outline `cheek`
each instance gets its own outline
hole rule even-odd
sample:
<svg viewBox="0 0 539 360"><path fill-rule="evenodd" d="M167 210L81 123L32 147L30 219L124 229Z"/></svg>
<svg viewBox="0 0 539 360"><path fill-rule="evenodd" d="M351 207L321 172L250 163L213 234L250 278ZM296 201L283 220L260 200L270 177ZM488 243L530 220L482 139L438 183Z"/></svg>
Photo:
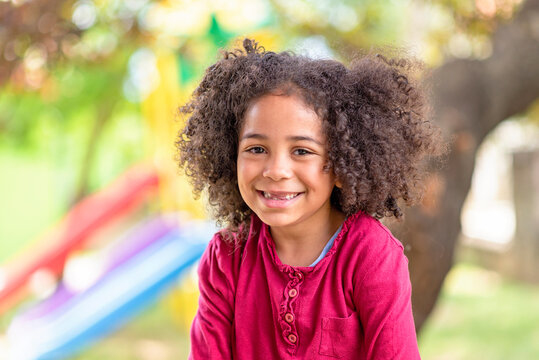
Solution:
<svg viewBox="0 0 539 360"><path fill-rule="evenodd" d="M243 166L240 160L238 160L236 170L236 175L239 189L240 188L241 191L241 189L244 182L244 173Z"/></svg>
<svg viewBox="0 0 539 360"><path fill-rule="evenodd" d="M246 182L248 182L252 180L256 173L256 170L254 165L253 162L248 161L244 159L238 158L237 165L237 173L238 183L240 187L245 186Z"/></svg>
<svg viewBox="0 0 539 360"><path fill-rule="evenodd" d="M301 172L305 174L308 174L308 177L312 178L316 178L319 182L321 179L333 179L332 172L325 169L323 164L318 162L314 164L309 164L301 168Z"/></svg>
<svg viewBox="0 0 539 360"><path fill-rule="evenodd" d="M318 191L323 193L329 191L330 193L335 185L335 177L331 171L323 170L323 166L318 166L316 167L312 167L304 171L305 176L304 177L305 181Z"/></svg>

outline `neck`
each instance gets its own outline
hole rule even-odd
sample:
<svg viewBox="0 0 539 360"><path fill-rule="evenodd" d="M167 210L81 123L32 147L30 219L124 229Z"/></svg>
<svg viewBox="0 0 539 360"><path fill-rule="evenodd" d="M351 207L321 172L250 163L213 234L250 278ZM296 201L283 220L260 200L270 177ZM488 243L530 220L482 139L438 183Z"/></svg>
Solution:
<svg viewBox="0 0 539 360"><path fill-rule="evenodd" d="M299 228L290 227L284 228L270 228L272 237L275 243L277 254L282 263L293 266L308 266L316 260L329 240L334 234L345 219L345 215L333 208L328 215L328 221L315 224L307 228L303 227Z"/></svg>

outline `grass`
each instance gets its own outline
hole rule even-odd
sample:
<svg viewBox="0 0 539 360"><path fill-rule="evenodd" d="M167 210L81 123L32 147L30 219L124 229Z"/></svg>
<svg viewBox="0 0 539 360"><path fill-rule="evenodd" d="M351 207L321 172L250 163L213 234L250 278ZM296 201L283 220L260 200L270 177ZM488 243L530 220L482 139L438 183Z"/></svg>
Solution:
<svg viewBox="0 0 539 360"><path fill-rule="evenodd" d="M178 325L170 313L170 309L165 302L161 301L154 305L122 329L74 357L75 360L100 360L104 359L127 360L158 360L187 359L189 348L189 342L187 330Z"/></svg>
<svg viewBox="0 0 539 360"><path fill-rule="evenodd" d="M505 359L539 359L539 288L533 286L510 281L493 272L470 265L461 264L454 267L448 277L437 307L429 319L420 336L419 345L424 360L435 360L486 359L490 360Z"/></svg>
<svg viewBox="0 0 539 360"><path fill-rule="evenodd" d="M54 169L41 159L28 156L17 156L0 147L0 169L3 173L0 177L0 197L2 201L0 205L0 266L15 254L30 246L36 237L58 220L63 210L61 204L65 203L65 194L63 195L60 186L55 180L57 176Z"/></svg>

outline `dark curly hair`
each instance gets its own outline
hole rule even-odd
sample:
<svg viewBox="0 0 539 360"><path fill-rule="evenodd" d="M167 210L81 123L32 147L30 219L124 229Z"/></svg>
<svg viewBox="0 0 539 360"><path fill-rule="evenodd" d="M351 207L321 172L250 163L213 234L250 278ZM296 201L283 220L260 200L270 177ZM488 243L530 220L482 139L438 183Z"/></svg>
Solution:
<svg viewBox="0 0 539 360"><path fill-rule="evenodd" d="M299 96L306 104L312 107L321 118L327 141L329 162L326 168L332 170L341 184L341 188L335 187L331 196L332 206L348 215L362 211L379 218L390 216L400 219L403 215L397 201L402 201L407 205L417 202L421 196L422 164L427 157L443 154L444 144L440 130L428 120L428 109L423 91L410 74L419 65L415 60L391 60L379 55L366 55L354 60L348 68L336 60L317 60L287 52L278 53L267 51L253 40L245 39L242 48L224 52L221 59L208 68L190 102L180 108L180 115L188 116L185 128L180 132L176 142L179 165L184 168L193 185L196 197L206 190L209 203L213 208L215 217L221 225L227 225L229 230L237 231L242 223L248 225L252 211L242 199L238 187L236 170L239 132L244 113L254 100L268 93Z"/></svg>

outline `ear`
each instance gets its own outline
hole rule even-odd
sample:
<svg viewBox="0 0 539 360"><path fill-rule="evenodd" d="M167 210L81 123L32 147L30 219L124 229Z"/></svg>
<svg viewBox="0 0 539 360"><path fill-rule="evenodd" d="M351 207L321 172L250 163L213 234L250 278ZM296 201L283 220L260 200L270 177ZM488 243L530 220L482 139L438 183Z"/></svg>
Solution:
<svg viewBox="0 0 539 360"><path fill-rule="evenodd" d="M338 180L336 180L335 185L337 188L342 189L342 183Z"/></svg>

